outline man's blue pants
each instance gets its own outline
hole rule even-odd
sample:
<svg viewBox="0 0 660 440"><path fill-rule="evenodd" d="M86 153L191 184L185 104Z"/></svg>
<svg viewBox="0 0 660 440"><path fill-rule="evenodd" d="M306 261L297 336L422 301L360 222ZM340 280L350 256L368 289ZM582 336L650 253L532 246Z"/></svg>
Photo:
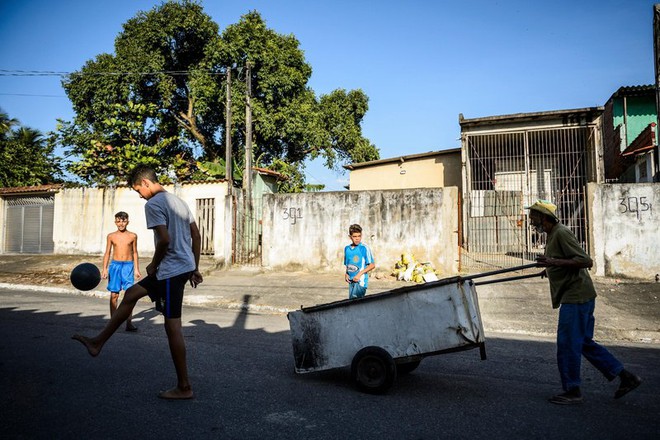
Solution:
<svg viewBox="0 0 660 440"><path fill-rule="evenodd" d="M610 381L614 379L624 368L621 362L616 359L606 348L593 341L594 327L594 318L595 298L590 301L582 304L560 304L557 337L557 360L563 388L566 391L581 385L580 375L582 355Z"/></svg>

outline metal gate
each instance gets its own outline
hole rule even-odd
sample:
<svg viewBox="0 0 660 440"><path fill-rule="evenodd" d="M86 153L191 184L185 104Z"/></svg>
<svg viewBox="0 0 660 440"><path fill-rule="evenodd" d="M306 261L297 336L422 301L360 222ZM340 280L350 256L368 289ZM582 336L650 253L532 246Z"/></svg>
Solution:
<svg viewBox="0 0 660 440"><path fill-rule="evenodd" d="M11 253L52 253L54 249L53 234L54 210L54 196L45 196L43 197L19 197L6 199L4 252Z"/></svg>
<svg viewBox="0 0 660 440"><path fill-rule="evenodd" d="M461 254L461 272L473 272L525 264L544 252L546 233L540 234L529 225L528 211L524 209L538 199L548 200L557 205L559 220L573 231L584 248L588 250L585 213L585 195L587 179L588 152L593 150L595 127L581 126L499 133L465 135L464 143L466 187L464 193L463 228Z"/></svg>
<svg viewBox="0 0 660 440"><path fill-rule="evenodd" d="M261 197L255 198L246 198L242 191L236 191L232 196L233 221L232 260L233 264L249 266L261 266L262 262L262 218L263 206Z"/></svg>
<svg viewBox="0 0 660 440"><path fill-rule="evenodd" d="M196 221L200 231L201 237L201 255L214 255L214 235L215 213L215 198L209 198L205 199L196 199L196 209L197 217Z"/></svg>

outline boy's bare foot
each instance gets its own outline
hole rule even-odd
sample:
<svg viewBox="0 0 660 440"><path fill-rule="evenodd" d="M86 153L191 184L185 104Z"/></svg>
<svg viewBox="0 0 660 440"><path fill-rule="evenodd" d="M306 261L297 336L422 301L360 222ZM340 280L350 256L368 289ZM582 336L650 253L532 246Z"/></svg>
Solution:
<svg viewBox="0 0 660 440"><path fill-rule="evenodd" d="M92 357L96 357L100 353L101 349L94 344L91 340L90 338L80 335L77 334L72 336L72 339L76 340L82 343L87 349L89 353Z"/></svg>
<svg viewBox="0 0 660 440"><path fill-rule="evenodd" d="M138 330L138 328L131 324L127 324L125 330L125 331L130 332L137 332Z"/></svg>
<svg viewBox="0 0 660 440"><path fill-rule="evenodd" d="M161 391L157 396L162 399L173 400L177 400L194 399L194 394L190 388L183 390L178 387L175 387L169 390Z"/></svg>

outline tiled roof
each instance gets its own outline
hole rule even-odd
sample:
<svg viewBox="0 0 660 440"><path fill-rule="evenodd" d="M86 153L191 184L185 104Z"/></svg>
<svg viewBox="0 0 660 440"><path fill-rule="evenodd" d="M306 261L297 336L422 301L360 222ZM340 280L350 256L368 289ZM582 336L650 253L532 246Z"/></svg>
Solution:
<svg viewBox="0 0 660 440"><path fill-rule="evenodd" d="M6 195L19 194L32 193L57 192L65 186L62 184L47 184L45 185L28 186L16 187L12 187L0 188L0 195Z"/></svg>
<svg viewBox="0 0 660 440"><path fill-rule="evenodd" d="M640 154L653 149L656 143L655 139L656 123L650 123L621 154L623 156L629 156L633 155Z"/></svg>
<svg viewBox="0 0 660 440"><path fill-rule="evenodd" d="M277 178L279 180L287 180L287 177L283 175L280 173L264 168L256 167L252 167L253 170L259 172L257 173L273 176Z"/></svg>

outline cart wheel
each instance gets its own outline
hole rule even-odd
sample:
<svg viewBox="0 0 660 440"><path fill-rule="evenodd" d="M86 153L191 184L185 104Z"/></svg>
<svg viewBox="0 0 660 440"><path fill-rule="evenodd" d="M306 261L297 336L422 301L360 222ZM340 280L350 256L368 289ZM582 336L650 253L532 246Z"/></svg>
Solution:
<svg viewBox="0 0 660 440"><path fill-rule="evenodd" d="M364 392L372 394L381 394L386 392L393 384L396 378L397 370L395 362L388 352L380 347L371 346L361 349L354 357L351 366L352 377L358 389Z"/></svg>
<svg viewBox="0 0 660 440"><path fill-rule="evenodd" d="M408 374L415 370L420 364L422 360L418 360L414 361L397 364L397 374L399 375L403 375Z"/></svg>

